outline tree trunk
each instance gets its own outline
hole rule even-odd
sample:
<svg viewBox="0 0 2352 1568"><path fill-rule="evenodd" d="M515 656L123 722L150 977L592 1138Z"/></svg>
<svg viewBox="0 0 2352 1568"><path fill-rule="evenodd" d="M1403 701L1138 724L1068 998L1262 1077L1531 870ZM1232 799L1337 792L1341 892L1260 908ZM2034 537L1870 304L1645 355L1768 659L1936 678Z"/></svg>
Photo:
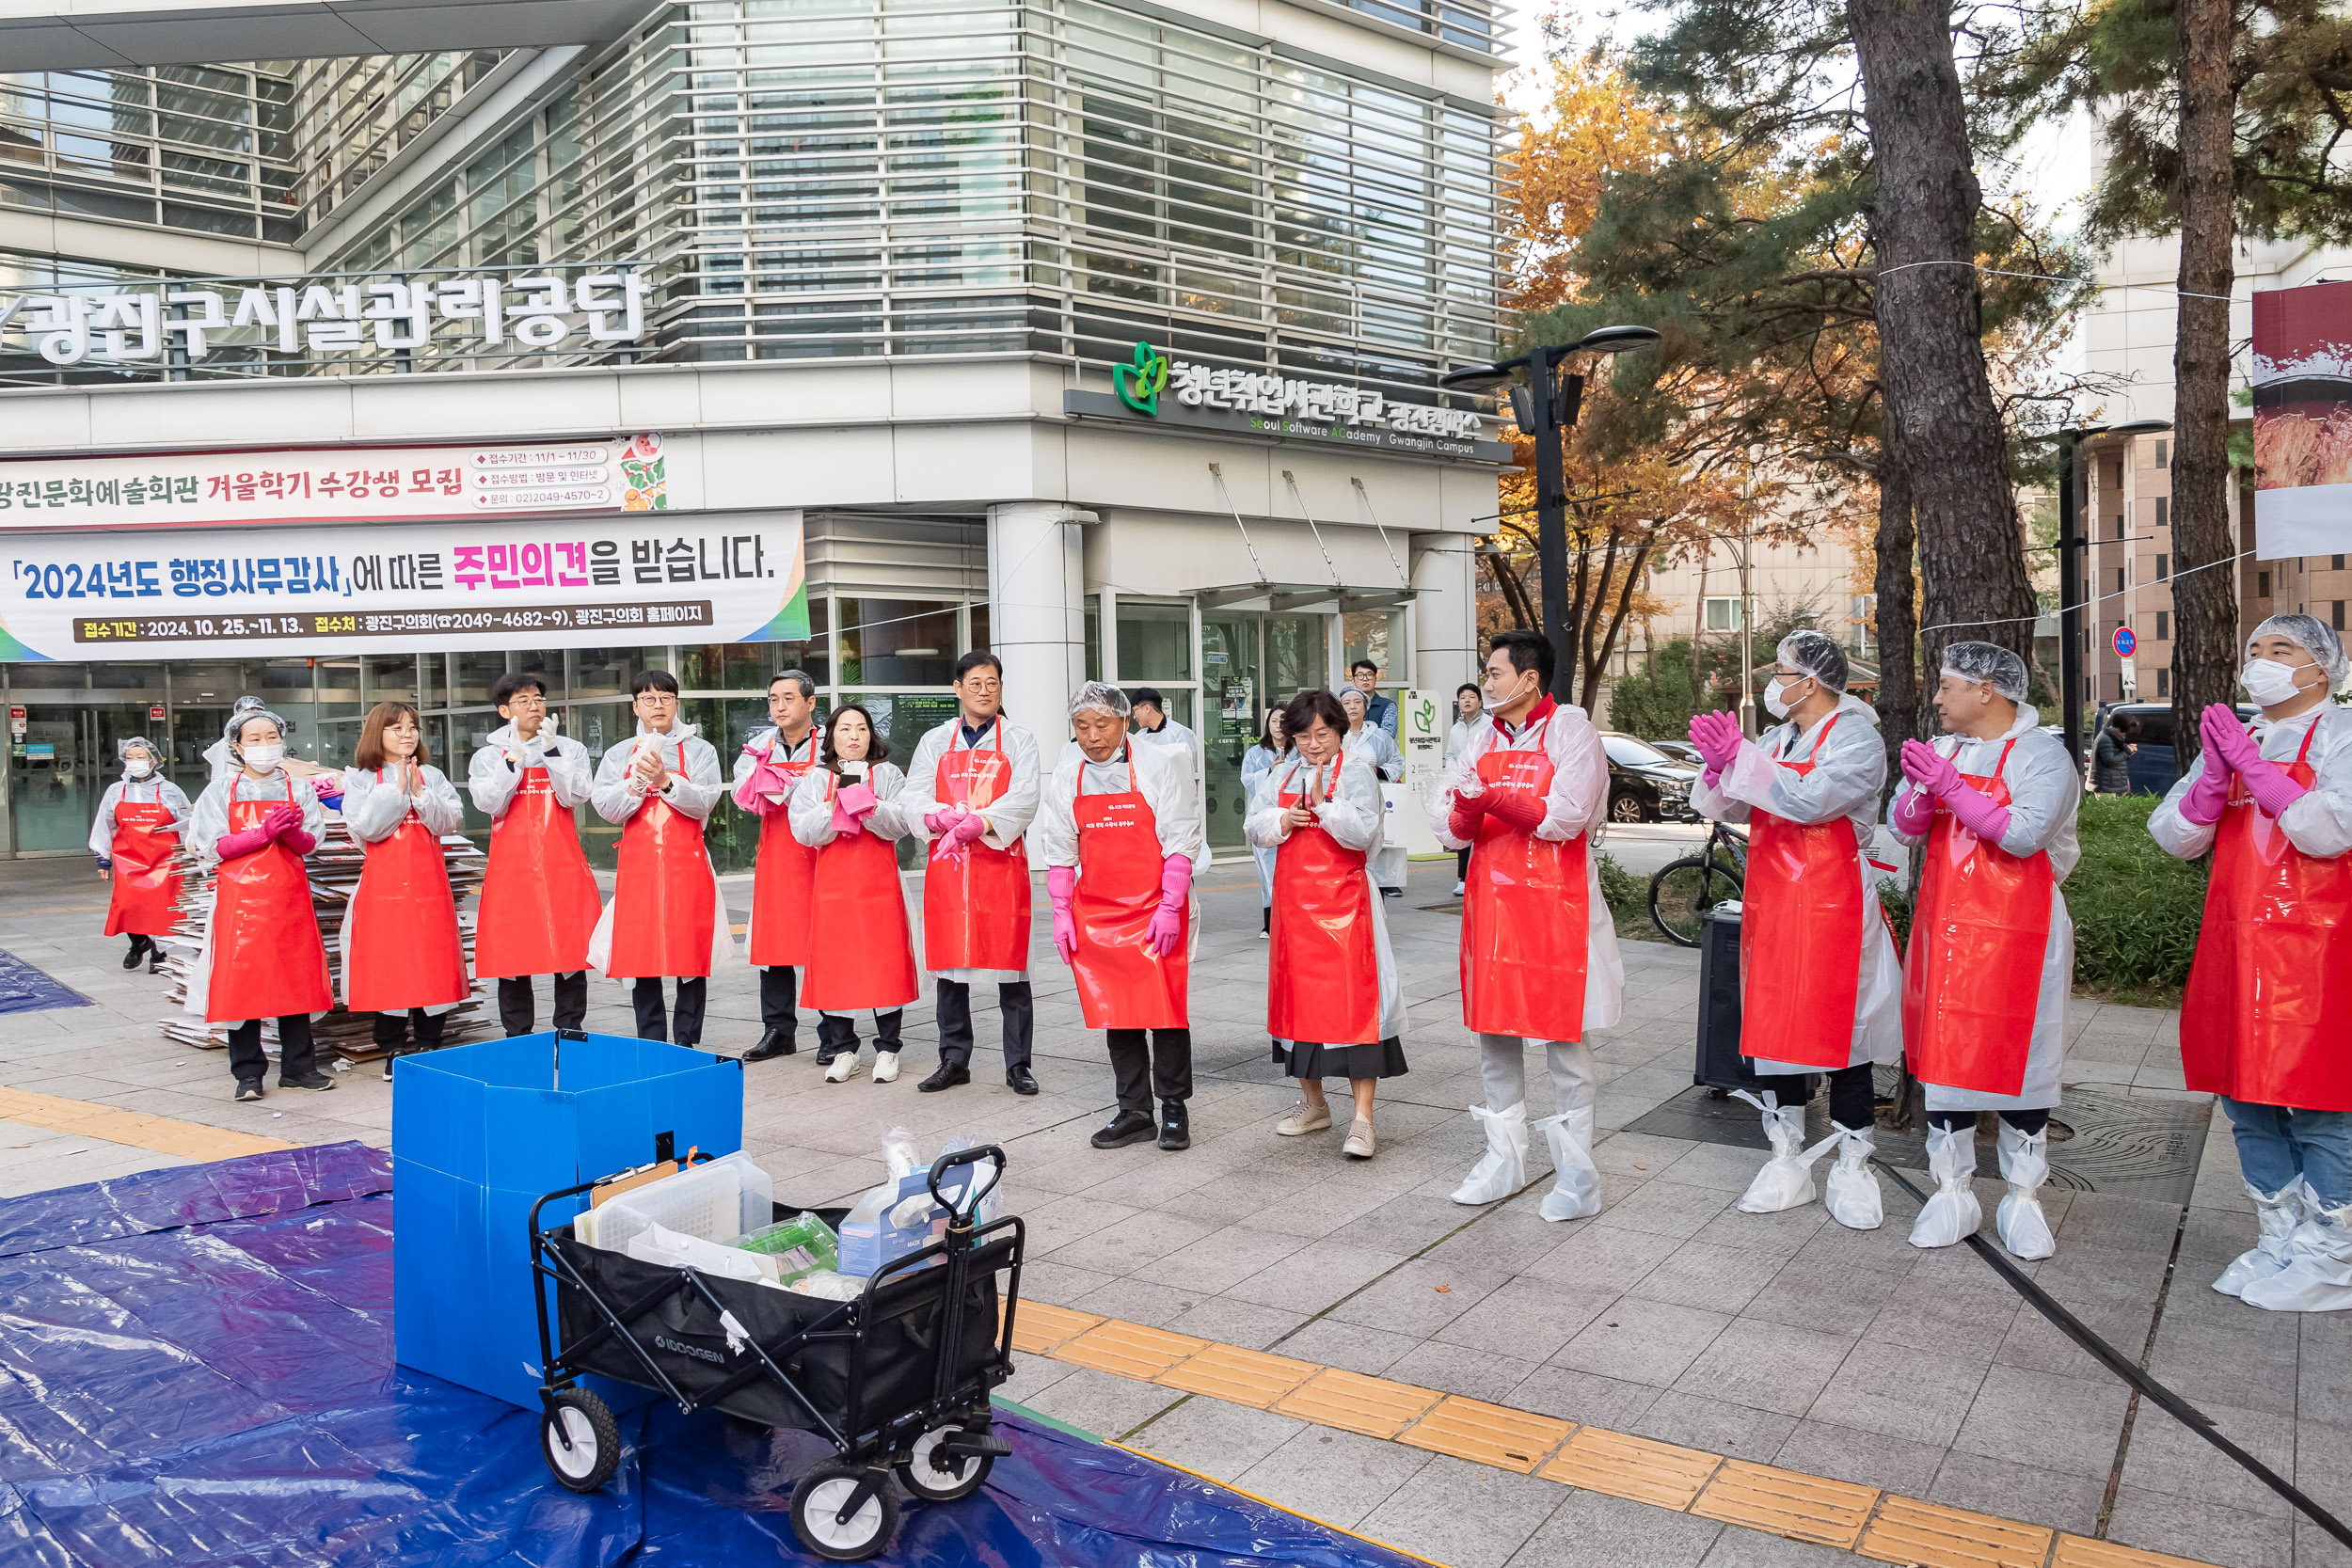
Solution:
<svg viewBox="0 0 2352 1568"><path fill-rule="evenodd" d="M2219 563L2233 554L2229 517L2229 302L2233 278L2232 9L2229 0L2178 0L2174 8L2181 66L2177 137L2181 162L2180 228L2170 516L2175 627L2172 696L2175 768L2185 773L2200 749L2197 719L2207 705L2232 701L2238 657L2236 571Z"/></svg>
<svg viewBox="0 0 2352 1568"><path fill-rule="evenodd" d="M1936 669L1945 644L1955 640L1986 641L2012 648L2032 666L2035 600L2005 461L2004 432L1989 386L1980 341L1981 303L1975 266L1974 222L1980 207L1946 0L1847 0L1864 86L1875 175L1868 219L1877 260L1875 305L1886 423L1894 427L1915 520L1924 611L1923 668Z"/></svg>
<svg viewBox="0 0 2352 1568"><path fill-rule="evenodd" d="M1875 546L1875 627L1882 675L1877 705L1887 759L1887 780L1890 789L1899 777L1899 755L1901 741L1920 736L1921 693L1914 643L1917 635L1913 560L1915 534L1911 498L1903 468L1890 446L1883 443L1879 476L1879 512Z"/></svg>

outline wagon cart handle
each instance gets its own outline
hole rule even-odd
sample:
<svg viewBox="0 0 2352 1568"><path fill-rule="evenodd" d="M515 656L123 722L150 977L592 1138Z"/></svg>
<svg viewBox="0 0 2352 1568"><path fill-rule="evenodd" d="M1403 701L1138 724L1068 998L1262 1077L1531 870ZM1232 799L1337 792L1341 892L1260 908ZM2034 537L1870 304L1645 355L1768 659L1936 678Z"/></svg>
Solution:
<svg viewBox="0 0 2352 1568"><path fill-rule="evenodd" d="M978 1208L1001 1182L1007 1160L1000 1147L987 1144L946 1153L932 1163L926 1177L931 1199L950 1213L949 1231L960 1236L971 1233ZM979 1164L983 1160L991 1163L985 1185L980 1185L977 1174L966 1180L963 1190L953 1202L942 1194L942 1178L953 1168Z"/></svg>

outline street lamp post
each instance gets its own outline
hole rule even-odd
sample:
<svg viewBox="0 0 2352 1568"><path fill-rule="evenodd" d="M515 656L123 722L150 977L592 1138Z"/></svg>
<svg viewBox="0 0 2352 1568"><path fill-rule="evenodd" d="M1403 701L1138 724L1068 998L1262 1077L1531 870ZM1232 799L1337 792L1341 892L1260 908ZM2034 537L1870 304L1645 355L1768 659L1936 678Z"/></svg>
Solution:
<svg viewBox="0 0 2352 1568"><path fill-rule="evenodd" d="M2061 739L2069 759L2082 771L2085 633L2082 604L2084 575L2077 552L2090 543L2081 527L2077 453L2082 443L2100 436L2132 436L2171 429L2169 420L2143 420L2108 426L2067 427L2055 433L2061 444L2058 551L2059 571L2060 626Z"/></svg>
<svg viewBox="0 0 2352 1568"><path fill-rule="evenodd" d="M1564 702L1573 697L1575 667L1565 631L1567 607L1564 438L1580 413L1584 382L1581 374L1563 373L1569 357L1578 353L1613 354L1657 342L1661 335L1656 329L1636 325L1602 327L1567 345L1538 345L1528 356L1486 366L1459 368L1440 377L1439 386L1448 390L1483 394L1499 390L1521 369L1529 373L1524 401L1512 388L1516 422L1534 438L1542 627L1556 655L1552 694Z"/></svg>

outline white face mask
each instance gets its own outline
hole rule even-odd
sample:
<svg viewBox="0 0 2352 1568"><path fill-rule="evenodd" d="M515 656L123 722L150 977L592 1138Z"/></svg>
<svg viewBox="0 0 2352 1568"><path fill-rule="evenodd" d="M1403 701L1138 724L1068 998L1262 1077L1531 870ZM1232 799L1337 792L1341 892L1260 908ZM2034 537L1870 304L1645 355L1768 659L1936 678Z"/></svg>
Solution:
<svg viewBox="0 0 2352 1568"><path fill-rule="evenodd" d="M153 772L153 764L143 757L129 760L126 767L129 776L134 779L145 779Z"/></svg>
<svg viewBox="0 0 2352 1568"><path fill-rule="evenodd" d="M1792 707L1786 696L1787 689L1800 682L1782 676L1773 679L1768 686L1762 698L1768 710L1775 719L1787 720Z"/></svg>
<svg viewBox="0 0 2352 1568"><path fill-rule="evenodd" d="M1516 702L1524 692L1519 678L1515 678L1506 694L1500 699L1487 696L1482 687L1482 705L1487 714L1497 714ZM1534 678L1534 672L1517 672L1518 677Z"/></svg>
<svg viewBox="0 0 2352 1568"><path fill-rule="evenodd" d="M242 749L242 760L248 768L259 773L269 773L277 768L285 752L282 744L248 745Z"/></svg>
<svg viewBox="0 0 2352 1568"><path fill-rule="evenodd" d="M2240 682L2257 706L2267 707L2294 700L2301 691L2298 676L2299 667L2286 665L2271 659L2256 658L2249 660L2241 672Z"/></svg>

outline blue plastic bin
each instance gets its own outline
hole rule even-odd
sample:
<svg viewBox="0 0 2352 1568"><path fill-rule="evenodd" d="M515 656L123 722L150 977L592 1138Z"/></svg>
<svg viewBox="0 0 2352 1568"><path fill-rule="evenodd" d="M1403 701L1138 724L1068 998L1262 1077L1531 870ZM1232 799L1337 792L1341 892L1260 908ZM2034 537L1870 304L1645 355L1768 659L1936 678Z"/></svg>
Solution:
<svg viewBox="0 0 2352 1568"><path fill-rule="evenodd" d="M651 1161L658 1133L671 1132L680 1160L692 1148L722 1156L741 1147L743 1075L739 1062L696 1050L625 1037L542 1033L398 1058L393 1084L395 1360L535 1411L542 1377L527 1221L532 1205L546 1194ZM616 1410L643 1402L650 1393L599 1381L598 1391ZM540 1223L558 1226L586 1207L585 1196L548 1206Z"/></svg>

